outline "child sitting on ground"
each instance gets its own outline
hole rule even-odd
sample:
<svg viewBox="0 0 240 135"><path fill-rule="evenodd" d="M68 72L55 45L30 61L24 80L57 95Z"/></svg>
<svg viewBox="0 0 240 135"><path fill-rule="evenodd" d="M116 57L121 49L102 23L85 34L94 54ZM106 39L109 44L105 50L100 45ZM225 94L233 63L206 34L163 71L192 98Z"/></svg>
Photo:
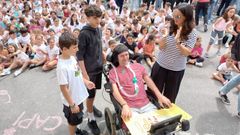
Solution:
<svg viewBox="0 0 240 135"><path fill-rule="evenodd" d="M18 68L20 68L14 72L14 75L15 77L22 73L28 66L29 64L29 58L27 54L21 50L16 48L18 47L14 44L9 44L8 46L8 50L11 54L8 55L9 58L13 58L13 61L11 65L6 69L4 69L0 76L3 76L11 74L11 70Z"/></svg>
<svg viewBox="0 0 240 135"><path fill-rule="evenodd" d="M57 47L55 43L55 39L52 37L53 38L49 38L47 42L48 42L48 46L46 48L46 52L47 58L45 59L47 59L45 63L42 68L43 71L47 71L52 69L56 67L58 59L59 52L59 48Z"/></svg>
<svg viewBox="0 0 240 135"><path fill-rule="evenodd" d="M203 50L202 46L201 45L201 39L202 41L201 37L198 37L194 47L191 52L191 55L188 56L188 63L191 64L201 67L203 66L204 58L201 57Z"/></svg>
<svg viewBox="0 0 240 135"><path fill-rule="evenodd" d="M226 51L221 57L219 63L220 64L224 63L225 61L226 63L226 59L231 56L234 56L232 55L231 54L231 49L234 43L235 42L231 42L229 45L229 47Z"/></svg>
<svg viewBox="0 0 240 135"><path fill-rule="evenodd" d="M30 60L30 69L41 65L45 63L46 59L46 46L43 41L43 36L40 34L35 36L34 45L32 46L30 45L29 47L33 54L34 53L35 53L34 58Z"/></svg>
<svg viewBox="0 0 240 135"><path fill-rule="evenodd" d="M3 69L9 66L10 66L11 62L7 59L8 52L4 47L2 43L0 43L0 75L2 73Z"/></svg>
<svg viewBox="0 0 240 135"><path fill-rule="evenodd" d="M225 60L227 61L223 63L219 66L218 66L217 70L218 70L217 72L213 73L213 79L215 79L219 81L224 85L232 78L232 71L240 72L236 66L234 64L234 60L230 57L229 57Z"/></svg>

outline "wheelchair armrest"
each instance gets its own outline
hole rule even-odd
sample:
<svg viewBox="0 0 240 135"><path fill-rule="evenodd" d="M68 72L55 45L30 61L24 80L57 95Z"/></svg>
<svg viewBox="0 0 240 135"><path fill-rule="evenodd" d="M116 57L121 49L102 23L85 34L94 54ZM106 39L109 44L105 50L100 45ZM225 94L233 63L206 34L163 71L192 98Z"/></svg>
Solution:
<svg viewBox="0 0 240 135"><path fill-rule="evenodd" d="M105 91L109 93L112 93L113 92L112 88L112 84L109 82L108 82L104 84Z"/></svg>

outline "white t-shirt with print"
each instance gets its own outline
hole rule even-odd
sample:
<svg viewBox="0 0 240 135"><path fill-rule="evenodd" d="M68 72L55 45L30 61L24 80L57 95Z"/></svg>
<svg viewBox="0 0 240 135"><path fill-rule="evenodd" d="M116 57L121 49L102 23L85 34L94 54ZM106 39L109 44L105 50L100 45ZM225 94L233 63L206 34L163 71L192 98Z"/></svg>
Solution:
<svg viewBox="0 0 240 135"><path fill-rule="evenodd" d="M88 94L87 90L83 81L82 75L76 60L72 55L71 58L66 60L59 58L56 70L57 74L58 85L68 85L69 93L75 103L76 104L78 105L85 101L89 94ZM69 106L68 102L67 102L62 93L61 94L62 101L64 105Z"/></svg>
<svg viewBox="0 0 240 135"><path fill-rule="evenodd" d="M33 51L34 49L36 53L34 57L34 58L39 59L41 59L47 56L42 52L46 52L46 46L47 45L43 44L39 46L38 45L34 45L33 47Z"/></svg>
<svg viewBox="0 0 240 135"><path fill-rule="evenodd" d="M55 45L52 49L48 46L47 45L46 49L48 56L50 60L54 60L53 59L56 54L58 57L59 53L59 48L56 46Z"/></svg>
<svg viewBox="0 0 240 135"><path fill-rule="evenodd" d="M18 37L19 44L20 43L23 45L30 44L30 34L26 34L28 35L24 37L22 36Z"/></svg>
<svg viewBox="0 0 240 135"><path fill-rule="evenodd" d="M29 60L29 58L27 54L25 52L18 50L17 58L25 62Z"/></svg>
<svg viewBox="0 0 240 135"><path fill-rule="evenodd" d="M232 67L227 67L226 63L222 63L218 68L219 72L224 75L231 75L233 70Z"/></svg>

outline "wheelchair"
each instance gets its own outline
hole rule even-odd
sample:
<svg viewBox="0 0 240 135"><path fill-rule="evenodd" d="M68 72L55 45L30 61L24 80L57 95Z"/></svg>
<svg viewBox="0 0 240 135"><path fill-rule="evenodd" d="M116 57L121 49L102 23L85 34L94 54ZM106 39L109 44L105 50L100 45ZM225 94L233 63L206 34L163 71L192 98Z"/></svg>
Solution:
<svg viewBox="0 0 240 135"><path fill-rule="evenodd" d="M105 121L108 131L110 135L117 135L117 131L122 132L123 135L130 135L130 133L129 133L123 129L122 128L123 121L121 117L121 112L122 107L114 97L112 91L112 87L108 77L110 69L112 69L112 65L110 64L105 64L103 69L103 73L106 79L106 83L104 84L104 88L107 93L109 93L110 99L112 101L114 108L115 112L112 112L107 106L104 111ZM149 135L174 135L176 132L181 131L188 131L190 128L190 124L188 120L181 120L182 115L178 115L173 117L172 117L163 121L156 123L152 125L151 126L149 133ZM159 109L161 109L161 107L157 100L156 101L156 96L150 90L146 90L147 95L150 101L151 102Z"/></svg>

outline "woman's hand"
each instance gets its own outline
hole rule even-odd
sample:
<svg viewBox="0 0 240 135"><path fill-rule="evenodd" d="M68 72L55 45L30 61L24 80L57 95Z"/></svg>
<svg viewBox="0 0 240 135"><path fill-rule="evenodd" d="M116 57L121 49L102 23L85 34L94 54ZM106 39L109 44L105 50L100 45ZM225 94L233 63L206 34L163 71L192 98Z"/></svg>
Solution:
<svg viewBox="0 0 240 135"><path fill-rule="evenodd" d="M175 34L175 39L177 42L180 41L180 36L182 29L182 27L178 27L180 28L177 30L176 36Z"/></svg>
<svg viewBox="0 0 240 135"><path fill-rule="evenodd" d="M128 105L126 104L122 106L122 112L121 117L125 120L129 120L132 116L132 112Z"/></svg>

